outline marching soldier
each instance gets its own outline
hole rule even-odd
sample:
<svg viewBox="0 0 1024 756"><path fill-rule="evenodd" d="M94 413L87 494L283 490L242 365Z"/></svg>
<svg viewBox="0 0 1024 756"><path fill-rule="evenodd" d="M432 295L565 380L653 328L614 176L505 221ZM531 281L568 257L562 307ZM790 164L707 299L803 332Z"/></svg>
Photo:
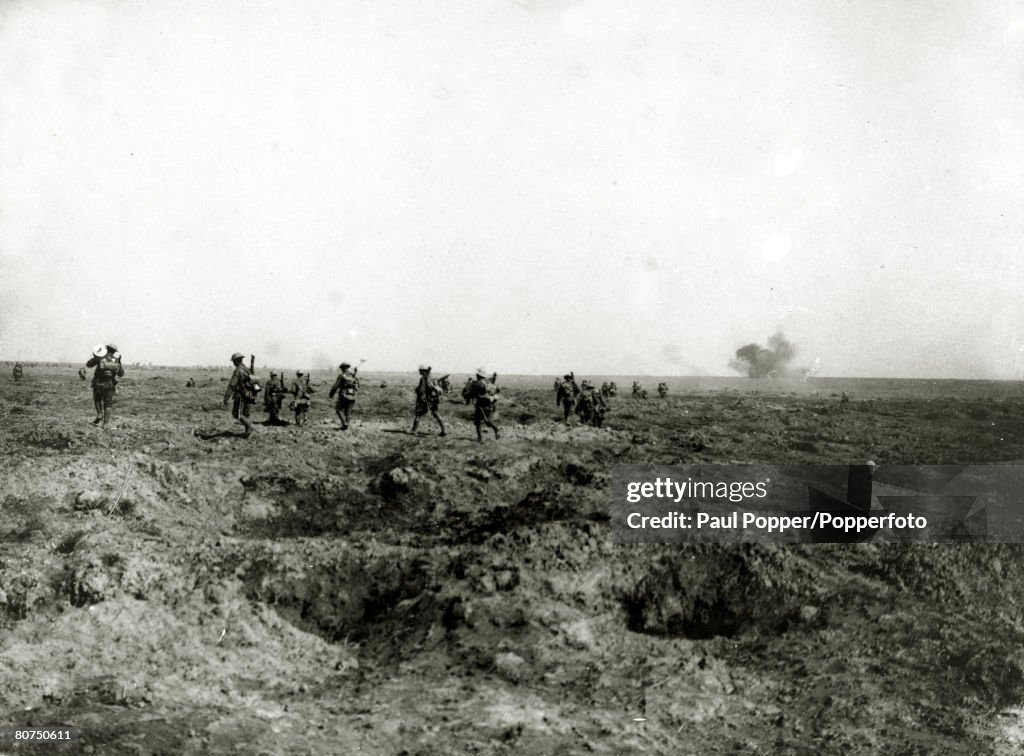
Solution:
<svg viewBox="0 0 1024 756"><path fill-rule="evenodd" d="M580 391L574 379L574 373L565 374L563 381L557 384L556 395L556 406L561 405L564 411L564 422L569 425L569 418L573 411L577 397Z"/></svg>
<svg viewBox="0 0 1024 756"><path fill-rule="evenodd" d="M442 391L439 382L430 377L431 367L426 365L419 365L420 379L416 389L416 399L414 419L411 433L416 434L421 417L425 416L429 412L437 422L440 428L439 436L445 436L446 432L444 424L438 413L440 397Z"/></svg>
<svg viewBox="0 0 1024 756"><path fill-rule="evenodd" d="M290 392L294 398L289 407L294 410L296 426L302 426L310 407L310 401L313 390L310 384L309 376L305 374L301 369L296 372L296 378L293 382L290 388Z"/></svg>
<svg viewBox="0 0 1024 756"><path fill-rule="evenodd" d="M481 426L485 424L494 431L496 441L500 437L499 428L491 421L497 398L497 389L493 388L497 377L496 373L491 377L489 386L486 372L482 367L476 371L476 377L469 387L469 399L474 402L474 422L479 442L483 442Z"/></svg>
<svg viewBox="0 0 1024 756"><path fill-rule="evenodd" d="M349 412L354 403L359 386L357 375L358 368L352 371L350 363L344 362L338 366L341 371L329 393L332 399L337 392L336 413L342 424L342 430L347 430L349 423Z"/></svg>
<svg viewBox="0 0 1024 756"><path fill-rule="evenodd" d="M272 371L265 387L264 400L264 408L269 416L268 424L276 426L286 424L280 418L280 413L284 397L287 392L282 379L277 372Z"/></svg>
<svg viewBox="0 0 1024 756"><path fill-rule="evenodd" d="M606 381L601 384L600 390L600 394L602 398L607 398L611 396L611 391L610 384Z"/></svg>
<svg viewBox="0 0 1024 756"><path fill-rule="evenodd" d="M231 355L231 361L234 366L234 370L225 393L223 401L225 406L233 399L232 410L232 416L240 422L245 428L243 437L248 438L252 433L254 429L249 417L252 406L255 402L259 387L253 380L251 370L244 365L244 355L236 352Z"/></svg>
<svg viewBox="0 0 1024 756"><path fill-rule="evenodd" d="M86 367L95 367L92 383L94 404L96 416L92 424L101 424L105 430L109 422L111 406L113 403L117 385L117 378L123 377L124 371L121 361L121 357L115 345L105 345L101 344L94 348L92 357L87 361Z"/></svg>
<svg viewBox="0 0 1024 756"><path fill-rule="evenodd" d="M23 373L23 368L22 364L19 360L13 367L13 378L16 383L21 380Z"/></svg>
<svg viewBox="0 0 1024 756"><path fill-rule="evenodd" d="M79 367L78 374L80 381L85 382L86 378L87 371L85 367Z"/></svg>
<svg viewBox="0 0 1024 756"><path fill-rule="evenodd" d="M596 427L602 427L604 416L607 410L607 406L600 394L588 380L583 380L581 387L581 392L576 403L576 411L582 423L592 425Z"/></svg>
<svg viewBox="0 0 1024 756"><path fill-rule="evenodd" d="M647 391L643 389L639 381L634 381L632 387L632 399L642 402L646 402L648 398Z"/></svg>
<svg viewBox="0 0 1024 756"><path fill-rule="evenodd" d="M657 388L657 392L660 398L664 398L668 395L669 391L667 384L664 382L660 382Z"/></svg>

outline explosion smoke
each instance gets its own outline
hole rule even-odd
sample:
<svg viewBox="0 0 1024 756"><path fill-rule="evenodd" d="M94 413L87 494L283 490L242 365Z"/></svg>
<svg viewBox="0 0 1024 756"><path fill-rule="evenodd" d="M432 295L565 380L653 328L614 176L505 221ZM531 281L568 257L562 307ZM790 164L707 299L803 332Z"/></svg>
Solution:
<svg viewBox="0 0 1024 756"><path fill-rule="evenodd" d="M735 358L730 360L729 367L752 378L775 377L781 377L788 374L788 364L796 354L796 348L780 331L769 337L767 347L754 343L747 344L736 350Z"/></svg>

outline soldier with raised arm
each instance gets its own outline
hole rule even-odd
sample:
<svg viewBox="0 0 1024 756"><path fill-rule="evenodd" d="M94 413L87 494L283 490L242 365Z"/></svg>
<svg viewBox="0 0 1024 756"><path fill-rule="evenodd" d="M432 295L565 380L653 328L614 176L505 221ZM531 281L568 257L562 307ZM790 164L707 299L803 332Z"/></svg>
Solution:
<svg viewBox="0 0 1024 756"><path fill-rule="evenodd" d="M92 383L94 406L97 415L92 424L101 424L105 430L109 422L117 384L117 378L124 376L124 371L121 361L121 357L115 345L101 344L94 348L92 357L87 361L86 367L95 367Z"/></svg>

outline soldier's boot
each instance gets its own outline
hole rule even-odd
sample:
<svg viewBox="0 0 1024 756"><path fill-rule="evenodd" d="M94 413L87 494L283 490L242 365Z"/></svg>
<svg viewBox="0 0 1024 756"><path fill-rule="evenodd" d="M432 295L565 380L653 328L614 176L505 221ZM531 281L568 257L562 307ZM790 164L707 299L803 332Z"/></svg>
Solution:
<svg viewBox="0 0 1024 756"><path fill-rule="evenodd" d="M102 422L103 414L103 410L102 406L100 402L94 402L94 406L96 414L96 416L93 422L94 425L98 425Z"/></svg>
<svg viewBox="0 0 1024 756"><path fill-rule="evenodd" d="M110 407L104 407L103 411L102 424L101 428L106 429L110 419Z"/></svg>
<svg viewBox="0 0 1024 756"><path fill-rule="evenodd" d="M245 429L243 434L243 438L247 438L250 437L254 429L252 423L248 419L243 416L239 418Z"/></svg>
<svg viewBox="0 0 1024 756"><path fill-rule="evenodd" d="M440 431L439 436L446 436L446 430L443 422L439 415L438 416L435 412L434 416L438 423L440 427Z"/></svg>
<svg viewBox="0 0 1024 756"><path fill-rule="evenodd" d="M419 419L420 419L417 415L414 419L412 427L410 433L416 435L419 424Z"/></svg>
<svg viewBox="0 0 1024 756"><path fill-rule="evenodd" d="M476 430L479 444L483 442L482 431L482 425L477 423L476 428Z"/></svg>

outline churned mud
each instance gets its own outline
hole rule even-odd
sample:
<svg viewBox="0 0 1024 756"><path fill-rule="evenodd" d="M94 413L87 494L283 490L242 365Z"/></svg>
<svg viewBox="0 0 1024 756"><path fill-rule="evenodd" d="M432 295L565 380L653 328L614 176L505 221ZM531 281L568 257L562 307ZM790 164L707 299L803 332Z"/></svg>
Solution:
<svg viewBox="0 0 1024 756"><path fill-rule="evenodd" d="M1016 546L619 546L612 542L610 479L614 464L715 462L930 463L1001 462L1024 459L1024 401L1000 384L916 391L912 381L872 397L755 381L742 390L682 389L644 404L616 396L604 430L560 425L549 381L507 379L500 407L501 440L477 444L470 410L457 398L441 403L450 434L440 439L428 419L410 436L413 378L365 379L349 431L342 432L321 389L306 427L263 427L246 440L221 404L226 371L197 371L197 388L185 389L185 370L128 370L109 431L93 427L89 387L69 368L27 369L24 381L0 380L0 514L0 725L68 724L82 732L81 743L36 750L98 753L639 754L1018 753L1024 743L1024 648L1022 550Z"/></svg>

